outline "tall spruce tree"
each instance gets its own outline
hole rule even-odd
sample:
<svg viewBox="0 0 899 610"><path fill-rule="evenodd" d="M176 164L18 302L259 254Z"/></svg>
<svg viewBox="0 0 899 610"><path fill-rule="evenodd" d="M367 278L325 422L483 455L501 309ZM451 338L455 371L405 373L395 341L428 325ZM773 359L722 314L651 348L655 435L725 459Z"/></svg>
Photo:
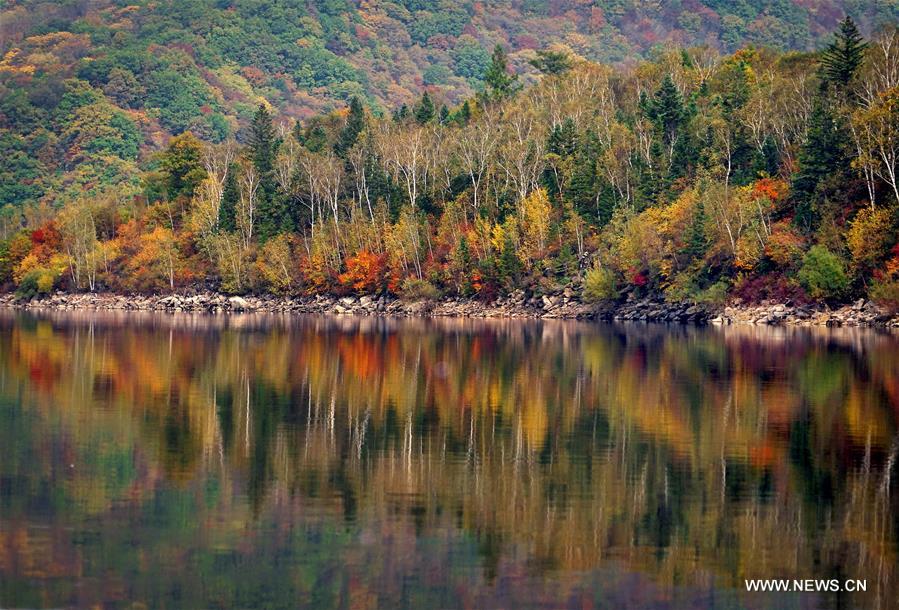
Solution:
<svg viewBox="0 0 899 610"><path fill-rule="evenodd" d="M834 40L824 51L821 58L822 72L825 80L840 90L847 91L864 58L865 50L867 45L853 20L847 15L834 35Z"/></svg>
<svg viewBox="0 0 899 610"><path fill-rule="evenodd" d="M435 106L427 91L425 91L422 96L419 102L414 109L414 117L417 123L423 125L432 121L436 114Z"/></svg>
<svg viewBox="0 0 899 610"><path fill-rule="evenodd" d="M659 88L648 105L649 117L653 121L660 132L665 146L669 148L678 136L687 118L687 114L683 98L676 86L670 73L664 77Z"/></svg>
<svg viewBox="0 0 899 610"><path fill-rule="evenodd" d="M279 145L271 115L264 105L260 105L252 120L249 141L249 149L250 157L259 180L257 211L258 215L257 235L262 243L282 232L290 230L286 201L277 190L274 172L275 159Z"/></svg>
<svg viewBox="0 0 899 610"><path fill-rule="evenodd" d="M704 204L701 198L696 203L688 230L687 241L685 249L685 253L692 259L700 258L705 255L708 246L708 242L705 230L706 216Z"/></svg>
<svg viewBox="0 0 899 610"><path fill-rule="evenodd" d="M357 141L365 126L365 119L364 110L361 102L357 96L353 96L350 101L346 123L340 133L334 147L335 152L340 156L345 156Z"/></svg>
<svg viewBox="0 0 899 610"><path fill-rule="evenodd" d="M510 96L516 92L518 88L517 80L518 78L517 74L509 73L507 56L505 51L501 45L497 44L494 49L490 64L485 72L484 81L487 88L485 92L488 100L500 100Z"/></svg>
<svg viewBox="0 0 899 610"><path fill-rule="evenodd" d="M471 111L470 104L467 99L462 105L453 115L453 121L460 125L467 125L471 118Z"/></svg>
<svg viewBox="0 0 899 610"><path fill-rule="evenodd" d="M832 107L829 98L822 91L814 98L806 140L800 150L798 157L799 170L793 175L791 190L795 206L794 222L809 233L816 228L821 215L821 207L844 180L849 170L849 156L846 149L846 143L850 141L845 123Z"/></svg>
<svg viewBox="0 0 899 610"><path fill-rule="evenodd" d="M596 214L596 207L598 191L597 184L598 179L597 172L597 163L600 150L600 144L596 134L591 130L589 130L579 138L572 171L572 175L567 190L566 196L580 215L589 216Z"/></svg>

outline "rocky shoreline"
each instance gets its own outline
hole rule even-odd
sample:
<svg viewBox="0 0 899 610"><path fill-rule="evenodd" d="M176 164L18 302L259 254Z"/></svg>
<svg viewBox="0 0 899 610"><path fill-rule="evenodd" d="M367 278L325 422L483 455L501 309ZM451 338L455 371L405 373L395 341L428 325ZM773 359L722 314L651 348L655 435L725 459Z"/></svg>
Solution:
<svg viewBox="0 0 899 610"><path fill-rule="evenodd" d="M229 296L212 292L201 292L190 294L152 295L79 294L57 293L40 299L22 300L12 294L0 295L0 307L33 310L124 310L221 314L251 312L347 315L381 315L405 317L455 317L571 319L726 325L733 324L811 326L850 326L899 328L899 315L887 312L871 302L863 300L836 308L763 302L757 305L732 304L724 307L687 303L670 303L655 299L630 300L622 303L590 304L582 302L570 289L554 295L527 295L522 289L488 303L479 300L460 298L409 301L386 295L282 297L272 295L256 296Z"/></svg>

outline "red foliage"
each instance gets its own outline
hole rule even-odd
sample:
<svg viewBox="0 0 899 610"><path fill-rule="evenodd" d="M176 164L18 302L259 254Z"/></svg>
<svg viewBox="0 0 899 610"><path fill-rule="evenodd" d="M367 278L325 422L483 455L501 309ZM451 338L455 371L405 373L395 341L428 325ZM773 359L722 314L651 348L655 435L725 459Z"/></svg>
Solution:
<svg viewBox="0 0 899 610"><path fill-rule="evenodd" d="M604 12L602 8L594 6L595 7L591 7L590 21L590 25L593 30L596 31L600 30L606 23Z"/></svg>
<svg viewBox="0 0 899 610"><path fill-rule="evenodd" d="M32 244L36 246L41 245L53 249L58 249L62 242L62 237L60 232L53 221L49 221L42 226L31 233L31 238Z"/></svg>
<svg viewBox="0 0 899 610"><path fill-rule="evenodd" d="M795 304L804 304L811 302L802 287L780 274L769 274L745 278L734 286L733 296L749 304L758 303L764 300L783 303L789 301Z"/></svg>
<svg viewBox="0 0 899 610"><path fill-rule="evenodd" d="M648 281L648 278L646 274L642 272L634 272L631 278L631 283L636 286L641 287L646 285Z"/></svg>
<svg viewBox="0 0 899 610"><path fill-rule="evenodd" d="M339 276L339 282L343 285L351 288L359 293L371 293L376 292L384 288L386 281L387 256L375 254L364 250L346 260L347 271Z"/></svg>
<svg viewBox="0 0 899 610"><path fill-rule="evenodd" d="M786 192L787 188L786 184L783 180L767 177L769 178L762 178L756 181L753 186L753 196L760 197L766 198L773 202L780 200Z"/></svg>

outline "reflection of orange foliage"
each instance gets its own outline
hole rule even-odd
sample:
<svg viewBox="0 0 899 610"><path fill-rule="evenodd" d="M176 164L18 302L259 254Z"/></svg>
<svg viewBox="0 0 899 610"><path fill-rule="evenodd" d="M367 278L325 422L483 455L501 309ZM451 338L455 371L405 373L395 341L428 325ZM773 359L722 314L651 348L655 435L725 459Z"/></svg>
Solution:
<svg viewBox="0 0 899 610"><path fill-rule="evenodd" d="M364 250L346 260L347 271L339 276L340 283L360 293L371 293L376 292L384 287L387 262L387 256L383 254L379 255Z"/></svg>

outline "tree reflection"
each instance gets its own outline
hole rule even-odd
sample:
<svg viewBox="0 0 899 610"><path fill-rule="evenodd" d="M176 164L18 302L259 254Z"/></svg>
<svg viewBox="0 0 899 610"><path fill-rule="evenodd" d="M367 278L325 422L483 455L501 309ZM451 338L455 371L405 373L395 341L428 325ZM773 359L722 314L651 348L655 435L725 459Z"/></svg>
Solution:
<svg viewBox="0 0 899 610"><path fill-rule="evenodd" d="M897 338L873 333L729 328L714 330L633 326L458 320L408 320L263 316L223 317L52 313L0 318L0 441L8 450L0 465L0 594L15 605L76 604L118 599L177 606L259 605L257 598L327 607L365 598L389 605L415 597L455 607L460 599L440 587L462 587L478 604L528 605L552 583L554 599L600 599L583 574L615 568L647 576L669 599L675 588L742 588L744 578L867 578L872 606L896 598L896 468L899 389ZM398 574L419 573L428 564L437 572L406 591ZM526 583L514 595L502 587L503 577ZM225 585L229 575L247 586Z"/></svg>

